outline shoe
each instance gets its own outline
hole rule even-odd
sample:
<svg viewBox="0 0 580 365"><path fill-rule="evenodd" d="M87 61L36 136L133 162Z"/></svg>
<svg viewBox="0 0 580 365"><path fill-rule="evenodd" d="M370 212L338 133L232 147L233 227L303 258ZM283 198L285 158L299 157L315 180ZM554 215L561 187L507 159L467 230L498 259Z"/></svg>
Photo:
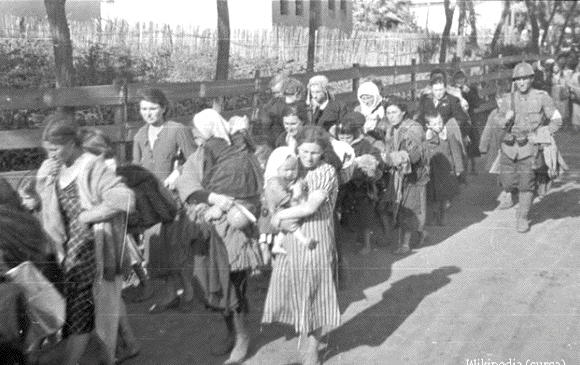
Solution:
<svg viewBox="0 0 580 365"><path fill-rule="evenodd" d="M409 253L411 250L409 246L410 245L400 245L393 253L396 255L403 255Z"/></svg>
<svg viewBox="0 0 580 365"><path fill-rule="evenodd" d="M141 352L141 347L139 346L137 346L137 348L130 352L129 352L126 354L115 359L115 364L117 365L122 363L130 359L137 357Z"/></svg>
<svg viewBox="0 0 580 365"><path fill-rule="evenodd" d="M169 303L165 304L155 303L148 309L148 313L151 314L156 314L161 313L170 309L174 309L179 307L180 301L180 296L175 296Z"/></svg>

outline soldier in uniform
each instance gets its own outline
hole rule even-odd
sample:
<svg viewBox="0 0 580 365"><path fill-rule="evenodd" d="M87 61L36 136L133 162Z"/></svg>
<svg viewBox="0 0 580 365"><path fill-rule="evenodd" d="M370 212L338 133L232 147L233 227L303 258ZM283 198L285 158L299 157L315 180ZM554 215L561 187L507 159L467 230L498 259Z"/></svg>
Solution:
<svg viewBox="0 0 580 365"><path fill-rule="evenodd" d="M562 125L562 118L549 94L544 91L531 88L531 84L534 76L534 70L529 63L522 62L516 65L513 72L513 79L515 91L505 96L502 105L506 106L500 112L503 117L500 122L506 132L501 143L500 170L500 184L505 191L510 193L519 192L519 205L516 215L516 228L518 232L523 233L529 231L528 215L536 189L535 171L543 166L543 155L539 144L535 144L538 128L547 125L550 133L555 133ZM507 209L510 205L501 207Z"/></svg>

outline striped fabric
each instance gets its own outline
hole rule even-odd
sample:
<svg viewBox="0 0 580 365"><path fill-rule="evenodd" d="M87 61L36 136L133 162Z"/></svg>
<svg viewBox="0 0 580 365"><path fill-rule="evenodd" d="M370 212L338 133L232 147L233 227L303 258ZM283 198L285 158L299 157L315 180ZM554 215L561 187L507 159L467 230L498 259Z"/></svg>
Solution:
<svg viewBox="0 0 580 365"><path fill-rule="evenodd" d="M303 221L301 228L306 237L312 237L319 242L314 250L310 250L296 241L293 234L285 235L283 246L288 251L288 255L278 255L273 262L273 271L266 300L262 322L267 323L278 322L293 325L298 333L307 334L323 326L334 327L340 325L340 314L335 283L332 270L336 257L333 212L338 189L337 177L334 168L325 163L323 163L315 169L308 172L305 177L310 192L321 190L327 194L328 198L321 206L317 212Z"/></svg>

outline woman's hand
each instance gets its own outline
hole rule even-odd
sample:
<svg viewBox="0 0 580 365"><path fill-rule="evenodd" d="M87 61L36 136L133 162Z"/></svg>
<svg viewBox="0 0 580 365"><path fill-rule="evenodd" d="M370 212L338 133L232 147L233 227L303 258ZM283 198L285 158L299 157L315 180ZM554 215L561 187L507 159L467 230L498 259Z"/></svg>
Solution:
<svg viewBox="0 0 580 365"><path fill-rule="evenodd" d="M78 220L82 223L88 225L88 224L92 223L92 217L90 212L86 210L82 210L84 211L81 211L78 217Z"/></svg>
<svg viewBox="0 0 580 365"><path fill-rule="evenodd" d="M221 208L216 205L215 205L211 207L205 212L204 217L207 222L214 220L220 219L223 215L224 213Z"/></svg>
<svg viewBox="0 0 580 365"><path fill-rule="evenodd" d="M208 198L209 203L214 206L218 206L222 211L227 211L232 207L234 200L233 198L225 195L213 193L210 193L210 194Z"/></svg>

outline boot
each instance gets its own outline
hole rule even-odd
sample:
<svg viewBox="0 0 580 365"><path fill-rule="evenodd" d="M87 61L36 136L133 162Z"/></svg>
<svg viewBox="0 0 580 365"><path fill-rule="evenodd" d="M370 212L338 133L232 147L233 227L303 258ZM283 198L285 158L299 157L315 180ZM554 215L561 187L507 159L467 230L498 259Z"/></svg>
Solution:
<svg viewBox="0 0 580 365"><path fill-rule="evenodd" d="M499 198L500 202L497 208L497 209L501 210L505 210L510 208L514 206L515 204L514 200L512 196L513 195L511 192L503 191L502 192Z"/></svg>
<svg viewBox="0 0 580 365"><path fill-rule="evenodd" d="M516 215L517 219L516 228L517 232L521 233L525 233L530 230L530 226L528 218L528 214L532 204L533 196L533 192L529 191L519 192L519 204Z"/></svg>
<svg viewBox="0 0 580 365"><path fill-rule="evenodd" d="M399 243L398 247L394 252L395 255L403 255L408 253L411 251L410 246L410 244L411 232L404 231L401 229L399 229Z"/></svg>
<svg viewBox="0 0 580 365"><path fill-rule="evenodd" d="M210 353L215 356L220 357L218 356L223 356L231 352L235 342L235 332L233 316L234 315L230 314L224 316L224 320L226 325L227 330L227 334L225 339L220 342L214 342L210 349Z"/></svg>
<svg viewBox="0 0 580 365"><path fill-rule="evenodd" d="M231 352L229 359L223 365L241 363L246 357L249 349L250 339L246 323L245 324L246 317L246 313L239 313L235 312L233 318L235 330L235 345Z"/></svg>

